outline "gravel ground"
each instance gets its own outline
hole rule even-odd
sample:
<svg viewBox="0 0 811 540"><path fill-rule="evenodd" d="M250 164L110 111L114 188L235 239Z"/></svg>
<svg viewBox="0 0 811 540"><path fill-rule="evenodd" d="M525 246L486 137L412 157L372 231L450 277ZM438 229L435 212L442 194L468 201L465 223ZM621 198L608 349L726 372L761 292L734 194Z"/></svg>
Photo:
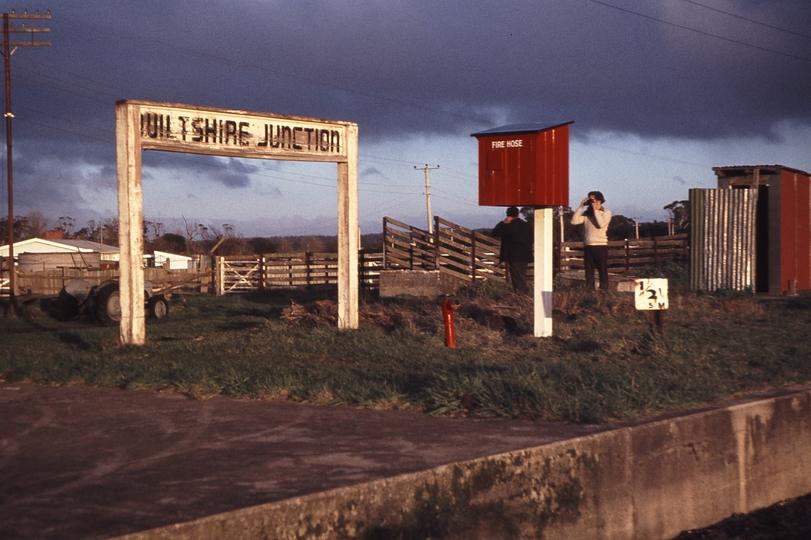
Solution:
<svg viewBox="0 0 811 540"><path fill-rule="evenodd" d="M702 529L684 531L673 540L806 540L811 539L811 493L802 497L781 502L769 507L755 511L749 514L737 514L712 526Z"/></svg>

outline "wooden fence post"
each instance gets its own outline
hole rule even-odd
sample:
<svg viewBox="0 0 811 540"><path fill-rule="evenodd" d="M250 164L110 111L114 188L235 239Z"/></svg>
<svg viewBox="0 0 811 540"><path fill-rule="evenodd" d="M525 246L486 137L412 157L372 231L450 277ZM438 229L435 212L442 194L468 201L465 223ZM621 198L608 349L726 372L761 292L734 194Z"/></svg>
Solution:
<svg viewBox="0 0 811 540"><path fill-rule="evenodd" d="M476 281L477 270L476 255L476 243L477 235L474 230L471 235L471 280L474 285Z"/></svg>
<svg viewBox="0 0 811 540"><path fill-rule="evenodd" d="M434 249L435 253L434 260L435 269L438 270L440 269L441 261L440 238L440 222L438 216L434 216L434 230L433 235Z"/></svg>
<svg viewBox="0 0 811 540"><path fill-rule="evenodd" d="M383 221L383 262L382 269L388 269L388 251L389 249L387 240L388 228L388 218L384 216Z"/></svg>
<svg viewBox="0 0 811 540"><path fill-rule="evenodd" d="M305 282L308 289L311 285L311 270L312 272L311 266L312 252L305 251Z"/></svg>
<svg viewBox="0 0 811 540"><path fill-rule="evenodd" d="M225 274L223 256L215 256L215 287L216 295L219 296L224 295L225 288L224 283Z"/></svg>
<svg viewBox="0 0 811 540"><path fill-rule="evenodd" d="M358 277L360 286L363 287L365 284L365 252L364 248L359 250L358 265L359 263L358 272Z"/></svg>
<svg viewBox="0 0 811 540"><path fill-rule="evenodd" d="M630 268L630 241L626 237L625 242L625 263L626 261L625 269L625 273L629 272Z"/></svg>

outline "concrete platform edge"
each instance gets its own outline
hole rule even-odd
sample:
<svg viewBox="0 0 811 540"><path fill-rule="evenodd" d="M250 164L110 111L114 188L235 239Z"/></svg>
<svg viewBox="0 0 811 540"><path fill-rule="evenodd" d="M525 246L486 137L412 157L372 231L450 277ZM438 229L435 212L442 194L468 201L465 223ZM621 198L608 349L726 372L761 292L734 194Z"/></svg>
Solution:
<svg viewBox="0 0 811 540"><path fill-rule="evenodd" d="M811 389L805 388L783 395L618 429L523 450L447 465L429 470L285 500L119 537L128 540L243 538L306 539L411 537L492 538L671 539L683 530L704 527L736 513L743 513L811 492Z"/></svg>

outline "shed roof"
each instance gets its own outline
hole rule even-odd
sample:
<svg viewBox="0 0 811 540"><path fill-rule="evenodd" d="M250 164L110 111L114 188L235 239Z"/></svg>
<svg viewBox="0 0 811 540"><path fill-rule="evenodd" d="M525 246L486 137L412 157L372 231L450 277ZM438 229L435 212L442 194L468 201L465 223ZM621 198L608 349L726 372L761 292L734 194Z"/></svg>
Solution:
<svg viewBox="0 0 811 540"><path fill-rule="evenodd" d="M155 250L154 255L155 258L163 258L170 259L178 261L190 261L194 258L185 255L177 254Z"/></svg>
<svg viewBox="0 0 811 540"><path fill-rule="evenodd" d="M86 250L90 250L105 253L116 253L120 252L118 247L87 240L75 239L60 239L58 240L51 240L52 242L75 247L83 251Z"/></svg>
<svg viewBox="0 0 811 540"><path fill-rule="evenodd" d="M95 242L84 240L77 240L32 238L27 240L19 241L14 243L14 250L15 256L22 253L31 252L45 253L48 252L80 252L84 253L95 252L106 254L116 254L120 251L118 247L106 245ZM8 257L8 245L0 246L0 256Z"/></svg>
<svg viewBox="0 0 811 540"><path fill-rule="evenodd" d="M574 120L552 124L538 122L510 124L471 134L472 137L506 134L529 133L535 133L549 130L574 123Z"/></svg>
<svg viewBox="0 0 811 540"><path fill-rule="evenodd" d="M720 177L739 176L746 176L754 174L757 168L761 174L778 174L783 170L807 176L811 176L809 173L801 170L781 165L750 165L746 166L735 166L713 167L713 171Z"/></svg>

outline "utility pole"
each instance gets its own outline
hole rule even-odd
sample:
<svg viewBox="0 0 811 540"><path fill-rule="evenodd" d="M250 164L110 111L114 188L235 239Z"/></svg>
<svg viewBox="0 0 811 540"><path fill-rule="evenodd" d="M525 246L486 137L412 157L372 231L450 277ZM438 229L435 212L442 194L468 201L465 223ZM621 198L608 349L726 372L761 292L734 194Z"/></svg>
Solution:
<svg viewBox="0 0 811 540"><path fill-rule="evenodd" d="M431 207L430 194L429 171L432 170L439 169L439 164L435 167L429 167L426 163L425 167L421 168L414 166L414 170L423 170L425 179L425 191L426 197L427 211L428 231L430 235L433 235L433 217Z"/></svg>
<svg viewBox="0 0 811 540"><path fill-rule="evenodd" d="M12 9L12 13L3 13L4 51L5 71L6 131L7 164L8 200L8 225L9 251L8 260L9 282L9 313L13 316L15 312L15 274L13 246L14 242L13 225L13 178L12 155L12 115L11 104L10 58L19 46L50 46L51 42L44 42L34 41L34 34L50 32L50 28L26 28L24 22L19 29L9 23L9 19L22 19L31 21L38 20L51 20L50 11L43 15L37 11L33 14L29 14L26 9L19 15ZM11 41L9 34L30 34L30 41Z"/></svg>

